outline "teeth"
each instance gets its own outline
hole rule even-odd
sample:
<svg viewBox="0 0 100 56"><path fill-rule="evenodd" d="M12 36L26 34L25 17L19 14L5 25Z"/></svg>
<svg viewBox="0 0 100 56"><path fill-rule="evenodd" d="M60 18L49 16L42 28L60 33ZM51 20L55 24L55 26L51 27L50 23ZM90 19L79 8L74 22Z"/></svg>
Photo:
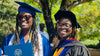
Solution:
<svg viewBox="0 0 100 56"><path fill-rule="evenodd" d="M21 23L24 24L28 24L26 23Z"/></svg>
<svg viewBox="0 0 100 56"><path fill-rule="evenodd" d="M65 31L61 31L61 33L67 33Z"/></svg>
<svg viewBox="0 0 100 56"><path fill-rule="evenodd" d="M26 25L28 23L23 22L22 25Z"/></svg>

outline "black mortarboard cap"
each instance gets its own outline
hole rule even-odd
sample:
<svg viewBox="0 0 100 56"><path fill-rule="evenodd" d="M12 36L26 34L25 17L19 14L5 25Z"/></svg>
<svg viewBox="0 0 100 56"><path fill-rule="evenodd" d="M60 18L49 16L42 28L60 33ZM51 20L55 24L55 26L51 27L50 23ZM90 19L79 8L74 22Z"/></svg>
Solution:
<svg viewBox="0 0 100 56"><path fill-rule="evenodd" d="M43 12L35 8L28 4L24 2L15 1L16 3L20 5L18 9L18 12L23 12L21 11L29 13L35 16L37 11L39 13L43 13Z"/></svg>
<svg viewBox="0 0 100 56"><path fill-rule="evenodd" d="M63 10L59 10L54 16L56 20L57 22L57 20L61 20L63 18L69 18L67 19L71 20L72 24L77 28L81 28L81 27L78 23L76 19L76 16L74 15L75 14L70 11ZM75 25L75 23L76 23L76 24Z"/></svg>

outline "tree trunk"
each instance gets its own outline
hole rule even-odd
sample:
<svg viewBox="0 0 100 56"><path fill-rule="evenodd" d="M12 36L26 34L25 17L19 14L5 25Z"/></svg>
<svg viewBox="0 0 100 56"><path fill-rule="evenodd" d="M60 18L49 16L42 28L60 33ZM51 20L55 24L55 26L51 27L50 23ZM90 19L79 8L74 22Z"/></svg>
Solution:
<svg viewBox="0 0 100 56"><path fill-rule="evenodd" d="M93 1L95 0L72 0L74 1L68 0L62 0L60 8L60 10L70 10L76 6L83 3Z"/></svg>
<svg viewBox="0 0 100 56"><path fill-rule="evenodd" d="M34 1L38 1L36 2L40 1L40 3L38 3L42 8L43 13L44 12L43 16L44 14L44 19L47 27L47 31L49 35L49 39L50 43L51 43L55 34L54 26L51 18L51 11L52 7L51 9L52 5L51 6L49 9L49 0L38 0L39 1L36 0ZM88 2L93 0L72 0L74 1L70 0L62 0L61 7L60 5L60 10L69 10L78 5L82 3Z"/></svg>
<svg viewBox="0 0 100 56"><path fill-rule="evenodd" d="M44 15L43 13L45 21L47 27L47 31L49 35L49 40L51 44L53 38L55 34L54 35L55 30L54 32L54 27L51 17L51 10L49 8L49 1L47 0L40 0L42 7L42 8Z"/></svg>
<svg viewBox="0 0 100 56"><path fill-rule="evenodd" d="M60 8L60 10L68 10L68 5L70 2L70 0L62 0Z"/></svg>

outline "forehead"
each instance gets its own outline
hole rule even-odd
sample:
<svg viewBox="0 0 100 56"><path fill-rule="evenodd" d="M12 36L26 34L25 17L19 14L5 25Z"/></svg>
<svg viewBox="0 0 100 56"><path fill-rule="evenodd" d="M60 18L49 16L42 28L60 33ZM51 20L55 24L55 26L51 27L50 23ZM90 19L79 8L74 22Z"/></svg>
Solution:
<svg viewBox="0 0 100 56"><path fill-rule="evenodd" d="M70 22L71 24L71 21L67 18L62 18L62 19L58 21L61 23L66 23Z"/></svg>
<svg viewBox="0 0 100 56"><path fill-rule="evenodd" d="M30 13L24 12L19 12L19 15L32 15Z"/></svg>

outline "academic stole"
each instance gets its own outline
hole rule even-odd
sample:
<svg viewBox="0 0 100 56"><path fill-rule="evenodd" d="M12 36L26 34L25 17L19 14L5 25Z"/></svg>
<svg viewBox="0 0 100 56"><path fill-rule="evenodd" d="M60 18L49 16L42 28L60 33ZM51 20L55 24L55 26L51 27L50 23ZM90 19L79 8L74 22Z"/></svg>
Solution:
<svg viewBox="0 0 100 56"><path fill-rule="evenodd" d="M61 47L59 50L57 47L56 51L55 51L53 56L59 56L62 51L63 51L64 47Z"/></svg>

